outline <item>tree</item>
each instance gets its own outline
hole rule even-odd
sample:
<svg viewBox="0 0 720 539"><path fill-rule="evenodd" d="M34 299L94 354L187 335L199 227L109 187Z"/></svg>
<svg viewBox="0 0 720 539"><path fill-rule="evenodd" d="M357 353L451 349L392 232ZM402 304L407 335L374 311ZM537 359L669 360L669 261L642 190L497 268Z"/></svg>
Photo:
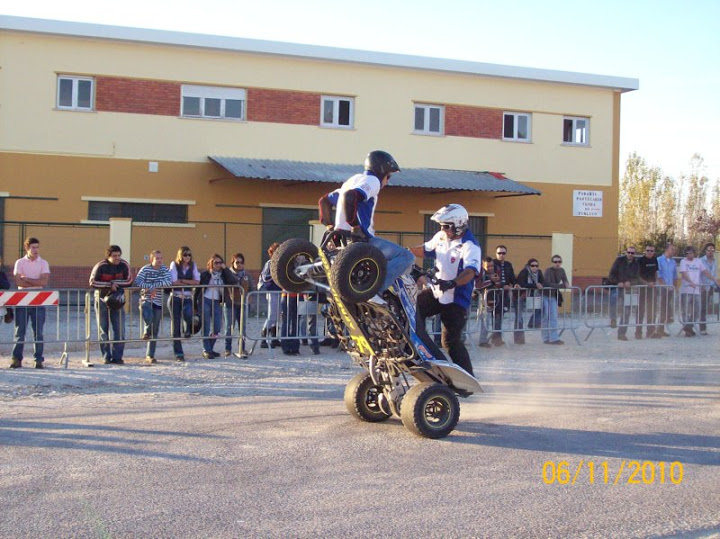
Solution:
<svg viewBox="0 0 720 539"><path fill-rule="evenodd" d="M640 243L651 234L658 233L658 219L659 207L657 203L656 190L662 175L660 169L649 167L643 158L634 151L627 160L625 172L621 180L619 202L619 235L620 247L630 244Z"/></svg>
<svg viewBox="0 0 720 539"><path fill-rule="evenodd" d="M701 232L695 224L707 218L706 202L707 204L707 190L708 178L702 174L705 167L703 159L699 154L693 154L691 161L691 174L685 178L687 185L687 195L684 206L685 227L683 231L687 231L687 240L688 244L695 245L702 241L703 232Z"/></svg>

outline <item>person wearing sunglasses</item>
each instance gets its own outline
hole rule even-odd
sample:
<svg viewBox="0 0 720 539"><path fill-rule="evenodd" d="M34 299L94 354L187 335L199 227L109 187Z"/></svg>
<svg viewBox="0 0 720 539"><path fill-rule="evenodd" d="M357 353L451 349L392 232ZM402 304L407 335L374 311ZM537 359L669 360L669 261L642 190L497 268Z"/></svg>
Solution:
<svg viewBox="0 0 720 539"><path fill-rule="evenodd" d="M481 250L469 228L469 215L465 208L458 204L449 204L439 209L430 219L440 225L441 229L428 241L411 249L413 255L435 260L437 271L435 275L437 282L417 295L417 319L416 330L419 336L431 350L435 351L436 347L426 332L426 318L440 314L442 329L442 345L447 351L452 361L472 375L473 369L468 352L463 342L462 336L467 320L475 279L481 270Z"/></svg>
<svg viewBox="0 0 720 539"><path fill-rule="evenodd" d="M618 340L626 341L628 340L626 335L630 319L631 309L631 305L625 305L625 295L629 293L632 286L640 285L639 266L636 258L637 250L633 245L626 248L625 256L619 256L614 262L609 273L608 281L614 286L610 293L610 326L618 328ZM619 325L617 323L617 311L619 307L621 314L621 321Z"/></svg>
<svg viewBox="0 0 720 539"><path fill-rule="evenodd" d="M519 303L520 287L512 264L506 258L508 250L505 245L498 245L496 248L496 258L494 261L495 270L500 277L501 282L505 291L503 298L503 312L509 311L511 302L515 313L514 327L515 329L514 338L515 344L524 344L524 332L522 331L523 321L522 314Z"/></svg>
<svg viewBox="0 0 720 539"><path fill-rule="evenodd" d="M214 351L214 346L222 327L222 306L226 303L231 301L230 297L232 286L238 284L237 279L226 265L222 256L216 253L207 261L206 268L200 275L200 285L205 287L195 289L196 310L202 313L203 343L202 358L209 359L217 358L221 355Z"/></svg>
<svg viewBox="0 0 720 539"><path fill-rule="evenodd" d="M657 283L658 271L659 266L657 257L655 255L656 249L654 245L646 245L642 256L638 258L639 274L641 284L645 286L639 289L638 313L637 320L638 324L635 330L635 339L642 339L642 324L646 319L646 338L659 338L661 335L655 336L655 321L657 297L655 287Z"/></svg>
<svg viewBox="0 0 720 539"><path fill-rule="evenodd" d="M542 272L539 268L539 263L537 259L531 258L519 273L517 279L522 290L519 293L519 303L518 307L521 319L529 302L532 314L528 322L528 329L539 328L541 324L542 312L542 307L538 308L534 308L535 297L541 306L542 304L541 296L544 285L544 277ZM521 342L525 343L525 336L523 330ZM522 329L523 326L522 322L518 325Z"/></svg>
<svg viewBox="0 0 720 539"><path fill-rule="evenodd" d="M171 314L171 328L174 339L173 344L174 355L177 361L184 361L184 353L182 343L180 339L181 331L184 338L188 338L192 335L193 319L193 288L174 288L168 301L168 307ZM173 280L173 286L188 285L198 285L200 281L200 274L196 264L193 259L192 252L188 246L183 246L178 249L175 260L171 262L169 269Z"/></svg>
<svg viewBox="0 0 720 539"><path fill-rule="evenodd" d="M562 345L565 343L559 338L558 325L558 307L562 306L563 300L562 294L559 290L569 288L569 281L562 265L562 258L556 254L551 257L552 265L545 270L544 275L543 304L543 311L541 337L544 344L557 345Z"/></svg>
<svg viewBox="0 0 720 539"><path fill-rule="evenodd" d="M377 207L380 191L387 186L393 173L400 172L399 165L389 153L376 149L368 154L364 163L364 172L353 176L346 180L340 188L324 195L318 200L320 221L330 230L343 230L351 232L353 237L366 241L380 250L387 260L386 277L380 291L386 291L399 276L409 272L414 262L414 257L409 250L387 240L375 236L374 223L374 215ZM333 208L336 208L334 220L332 216Z"/></svg>

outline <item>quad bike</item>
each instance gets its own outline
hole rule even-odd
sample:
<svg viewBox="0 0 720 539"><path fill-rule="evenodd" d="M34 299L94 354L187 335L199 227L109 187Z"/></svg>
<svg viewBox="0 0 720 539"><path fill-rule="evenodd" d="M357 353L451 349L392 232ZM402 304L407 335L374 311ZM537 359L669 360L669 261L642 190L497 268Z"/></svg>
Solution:
<svg viewBox="0 0 720 539"><path fill-rule="evenodd" d="M271 261L272 280L289 292L302 292L313 286L327 292L329 307L329 315L338 331L342 346L365 371L354 376L346 387L344 399L349 412L358 419L369 422L383 422L393 415L398 416L411 432L427 438L443 438L455 428L459 418L459 396L466 397L482 390L477 380L463 369L449 361L429 337L423 328L417 332L415 302L417 291L415 278L402 275L387 292L377 296L386 274L386 258L377 248L364 241L355 241L347 232L333 231L326 234L319 249L309 241L301 239L286 240L276 251Z"/></svg>

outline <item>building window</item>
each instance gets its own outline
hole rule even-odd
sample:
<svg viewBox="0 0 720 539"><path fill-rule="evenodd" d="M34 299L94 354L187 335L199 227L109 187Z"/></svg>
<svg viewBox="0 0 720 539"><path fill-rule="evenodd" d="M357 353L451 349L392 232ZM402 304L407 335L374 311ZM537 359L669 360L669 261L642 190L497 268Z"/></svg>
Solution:
<svg viewBox="0 0 720 539"><path fill-rule="evenodd" d="M83 110L88 111L93 109L94 80L92 78L58 75L57 96L57 108L69 110Z"/></svg>
<svg viewBox="0 0 720 539"><path fill-rule="evenodd" d="M192 117L239 120L245 120L246 91L244 89L188 85L182 85L181 117Z"/></svg>
<svg viewBox="0 0 720 539"><path fill-rule="evenodd" d="M354 99L345 97L322 96L321 126L329 127L352 128L354 123Z"/></svg>
<svg viewBox="0 0 720 539"><path fill-rule="evenodd" d="M530 114L524 113L504 112L503 117L503 140L528 142L530 141L531 119Z"/></svg>
<svg viewBox="0 0 720 539"><path fill-rule="evenodd" d="M415 104L414 111L414 132L424 134L443 134L444 111L444 107L435 105L431 105Z"/></svg>
<svg viewBox="0 0 720 539"><path fill-rule="evenodd" d="M589 118L569 117L563 118L563 141L565 144L582 145L588 145L589 143L588 133L589 129Z"/></svg>
<svg viewBox="0 0 720 539"><path fill-rule="evenodd" d="M127 202L95 201L88 201L88 221L107 221L111 218L119 217L131 219L136 222L155 223L187 223L188 211L188 206L184 204L136 203Z"/></svg>

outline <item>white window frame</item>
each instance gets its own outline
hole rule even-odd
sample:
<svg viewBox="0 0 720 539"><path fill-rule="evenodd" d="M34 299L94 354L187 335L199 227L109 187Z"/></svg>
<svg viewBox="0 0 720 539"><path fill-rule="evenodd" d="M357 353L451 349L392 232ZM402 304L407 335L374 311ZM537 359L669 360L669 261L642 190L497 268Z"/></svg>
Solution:
<svg viewBox="0 0 720 539"><path fill-rule="evenodd" d="M563 119L562 131L563 143L564 145L579 146L589 146L589 129L590 119L587 117L565 116ZM585 121L585 126L584 130L585 140L583 141L577 141L576 136L579 128L577 127L578 121ZM572 121L572 127L571 136L572 140L569 141L565 140L565 121Z"/></svg>
<svg viewBox="0 0 720 539"><path fill-rule="evenodd" d="M62 110L89 111L93 111L95 103L95 81L92 77L88 77L67 75L58 75L57 79L56 100L56 108ZM91 85L90 107L78 106L78 97L79 93L78 88L80 81L89 81ZM72 102L70 106L60 104L60 89L62 80L68 80L72 82L72 95L71 100Z"/></svg>
<svg viewBox="0 0 720 539"><path fill-rule="evenodd" d="M444 106L438 105L415 103L413 110L413 133L418 134L440 136L444 134ZM430 110L435 109L439 110L439 131L430 131ZM424 124L422 129L417 129L415 123L415 117L417 109L422 109L424 112L423 120Z"/></svg>
<svg viewBox="0 0 720 539"><path fill-rule="evenodd" d="M239 88L216 87L196 85L182 85L181 100L181 107L180 116L189 118L219 119L233 121L246 121L247 94L245 89ZM240 118L226 116L226 100L237 100L242 102L242 112ZM190 98L198 98L200 101L200 114L188 114L185 110L185 97ZM206 108L205 103L206 99L220 99L220 108L219 115L209 115L205 113Z"/></svg>
<svg viewBox="0 0 720 539"><path fill-rule="evenodd" d="M354 128L354 98L343 96L334 96L324 95L321 99L320 122L321 126L328 127L346 129L350 129ZM339 123L339 110L341 102L349 102L349 125L344 125ZM324 115L325 109L325 105L327 102L331 102L333 106L332 118L332 122L325 122Z"/></svg>
<svg viewBox="0 0 720 539"><path fill-rule="evenodd" d="M530 113L523 112L503 111L502 134L502 140L506 141L521 142L525 142L527 143L532 141L532 114ZM519 123L518 120L521 116L527 118L527 138L522 138L518 136L518 127ZM505 119L508 115L513 117L513 133L512 137L507 137L505 134Z"/></svg>

